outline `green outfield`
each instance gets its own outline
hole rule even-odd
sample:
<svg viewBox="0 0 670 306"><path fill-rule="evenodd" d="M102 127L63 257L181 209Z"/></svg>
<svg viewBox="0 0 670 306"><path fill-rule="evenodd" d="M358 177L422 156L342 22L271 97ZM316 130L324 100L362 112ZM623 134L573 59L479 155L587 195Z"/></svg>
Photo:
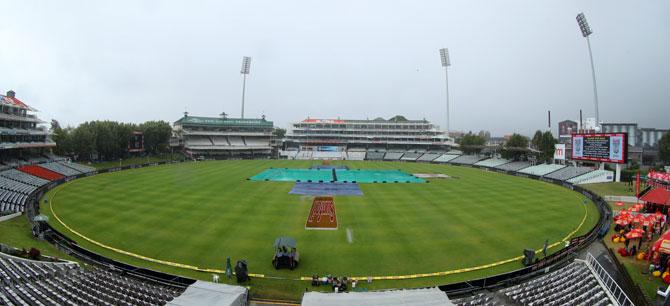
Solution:
<svg viewBox="0 0 670 306"><path fill-rule="evenodd" d="M256 160L195 162L159 166L102 174L73 181L57 187L46 195L50 203L42 202L42 212L49 215L51 224L86 248L123 262L196 278L211 279L211 272L199 272L172 266L171 263L211 269L223 269L227 258L248 260L250 272L265 275L253 279L250 284L253 297L297 299L308 283L296 280L304 276L332 274L339 276L410 276L421 273L450 272L446 275L374 282L369 288L391 288L436 285L476 278L521 268L521 262L517 260L497 266L455 274L455 270L490 264L519 256L524 248L540 249L546 240L556 244L572 233L579 235L587 232L597 223L598 213L594 204L586 202L583 195L549 183L465 167L416 163L371 162L331 162L357 169L399 169L408 173L445 173L450 179L429 179L423 184L360 184L364 196L342 196L334 198L339 228L333 231L304 230L313 197L288 194L295 183L246 180L270 167L306 168L319 163L314 161L280 161ZM272 267L273 241L277 236L291 236L297 239L301 262L297 270L276 270Z"/></svg>

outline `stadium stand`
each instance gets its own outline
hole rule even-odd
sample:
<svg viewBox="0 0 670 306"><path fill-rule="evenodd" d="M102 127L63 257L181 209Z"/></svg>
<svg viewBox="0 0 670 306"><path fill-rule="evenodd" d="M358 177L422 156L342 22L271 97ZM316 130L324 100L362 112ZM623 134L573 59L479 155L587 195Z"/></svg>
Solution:
<svg viewBox="0 0 670 306"><path fill-rule="evenodd" d="M611 182L614 176L612 171L604 170L594 170L594 171L569 179L567 182L575 184L598 183L601 182Z"/></svg>
<svg viewBox="0 0 670 306"><path fill-rule="evenodd" d="M33 157L29 157L27 160L29 164L36 164L40 163L49 162L49 161L50 160L43 156L31 156Z"/></svg>
<svg viewBox="0 0 670 306"><path fill-rule="evenodd" d="M490 158L490 159L481 160L481 161L474 163L474 165L479 166L487 167L491 168L505 164L509 162L509 160L505 159L494 158Z"/></svg>
<svg viewBox="0 0 670 306"><path fill-rule="evenodd" d="M49 181L14 169L11 169L0 172L0 176L4 177L20 182L37 187L39 187L49 183Z"/></svg>
<svg viewBox="0 0 670 306"><path fill-rule="evenodd" d="M64 178L64 176L60 174L44 168L34 165L29 165L25 166L22 166L16 169L26 173L46 180L53 181L59 180Z"/></svg>
<svg viewBox="0 0 670 306"><path fill-rule="evenodd" d="M59 162L59 164L73 169L78 171L82 173L88 173L95 172L97 169L93 167L88 166L76 163L68 162Z"/></svg>
<svg viewBox="0 0 670 306"><path fill-rule="evenodd" d="M341 152L321 151L314 151L312 155L312 159L334 160L341 160L345 158L345 152Z"/></svg>
<svg viewBox="0 0 670 306"><path fill-rule="evenodd" d="M366 157L367 160L383 160L385 155L385 152L369 151L368 150Z"/></svg>
<svg viewBox="0 0 670 306"><path fill-rule="evenodd" d="M49 161L64 161L67 159L64 157L58 156L50 153L46 153L45 156L48 160Z"/></svg>
<svg viewBox="0 0 670 306"><path fill-rule="evenodd" d="M404 154L404 152L387 152L384 156L383 160L392 161L400 160L400 159Z"/></svg>
<svg viewBox="0 0 670 306"><path fill-rule="evenodd" d="M268 138L245 137L244 137L243 138L243 139L247 146L252 147L269 147L270 145L270 139Z"/></svg>
<svg viewBox="0 0 670 306"><path fill-rule="evenodd" d="M82 173L72 168L65 166L57 162L49 162L51 163L46 163L38 165L38 166L58 173L62 175L67 177L71 176L75 176L80 174Z"/></svg>
<svg viewBox="0 0 670 306"><path fill-rule="evenodd" d="M494 168L507 171L517 171L530 166L530 163L525 161L515 161L517 162L512 162L504 164L494 167Z"/></svg>
<svg viewBox="0 0 670 306"><path fill-rule="evenodd" d="M433 162L442 163L446 163L458 157L460 155L448 154L444 154L433 160Z"/></svg>
<svg viewBox="0 0 670 306"><path fill-rule="evenodd" d="M7 305L148 305L164 305L180 295L185 289L132 278L96 268L89 270L84 270L75 263L59 263L34 261L15 257L0 253L0 274L2 278L2 285L0 289L0 304Z"/></svg>
<svg viewBox="0 0 670 306"><path fill-rule="evenodd" d="M585 174L589 172L593 171L593 169L586 167L565 167L547 175L545 177L564 181Z"/></svg>
<svg viewBox="0 0 670 306"><path fill-rule="evenodd" d="M475 163L482 159L481 157L474 155L462 155L449 161L450 163L457 164L461 164L470 165Z"/></svg>
<svg viewBox="0 0 670 306"><path fill-rule="evenodd" d="M351 150L347 152L347 159L350 160L365 160L366 158L366 152L364 151L351 151Z"/></svg>
<svg viewBox="0 0 670 306"><path fill-rule="evenodd" d="M284 151L280 151L280 156L283 156L287 158L288 159L295 159L295 158L299 151L297 150L288 150Z"/></svg>
<svg viewBox="0 0 670 306"><path fill-rule="evenodd" d="M565 167L565 165L553 164L538 164L540 165L536 165L525 168L518 171L520 173L531 174L529 175L543 176L563 168Z"/></svg>
<svg viewBox="0 0 670 306"><path fill-rule="evenodd" d="M186 145L191 146L210 146L214 145L209 137L203 136L192 136L186 140Z"/></svg>
<svg viewBox="0 0 670 306"><path fill-rule="evenodd" d="M521 284L503 289L500 291L515 304L526 305L618 305L608 295L605 288L602 287L592 272L584 261L574 261L567 266L561 269Z"/></svg>
<svg viewBox="0 0 670 306"><path fill-rule="evenodd" d="M437 153L426 153L417 159L417 161L426 162L430 162L436 159L443 154Z"/></svg>
<svg viewBox="0 0 670 306"><path fill-rule="evenodd" d="M400 159L402 161L415 161L420 157L424 154L423 153L417 152L411 152L409 151L405 153L404 154Z"/></svg>
<svg viewBox="0 0 670 306"><path fill-rule="evenodd" d="M228 136L227 139L231 146L244 146L246 145L243 139L243 137L239 136Z"/></svg>
<svg viewBox="0 0 670 306"><path fill-rule="evenodd" d="M312 156L313 152L311 151L300 151L296 154L295 159L298 160L308 160L312 159Z"/></svg>

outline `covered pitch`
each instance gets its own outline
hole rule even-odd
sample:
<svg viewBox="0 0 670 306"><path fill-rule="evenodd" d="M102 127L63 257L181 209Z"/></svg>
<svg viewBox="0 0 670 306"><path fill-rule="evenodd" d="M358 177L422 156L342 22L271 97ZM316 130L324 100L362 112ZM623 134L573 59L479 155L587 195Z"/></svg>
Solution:
<svg viewBox="0 0 670 306"><path fill-rule="evenodd" d="M285 181L322 183L331 182L358 183L422 183L426 182L425 180L414 176L400 170L379 170L357 169L352 170L331 168L321 169L303 169L281 168L270 168L251 177L250 180L255 181Z"/></svg>

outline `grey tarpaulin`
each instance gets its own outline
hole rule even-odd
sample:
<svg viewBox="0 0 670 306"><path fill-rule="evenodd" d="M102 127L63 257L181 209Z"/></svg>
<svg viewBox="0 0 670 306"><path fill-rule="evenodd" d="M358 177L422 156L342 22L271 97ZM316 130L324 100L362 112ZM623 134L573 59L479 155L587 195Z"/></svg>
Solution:
<svg viewBox="0 0 670 306"><path fill-rule="evenodd" d="M444 306L454 305L449 299L445 293L436 288L428 288L424 289L415 289L365 292L332 293L308 292L303 295L302 306L333 306L346 305L385 306L415 305Z"/></svg>
<svg viewBox="0 0 670 306"><path fill-rule="evenodd" d="M166 304L170 306L194 306L199 305L222 306L243 306L247 305L247 289L243 287L200 281L196 281L195 283L189 286L183 294Z"/></svg>

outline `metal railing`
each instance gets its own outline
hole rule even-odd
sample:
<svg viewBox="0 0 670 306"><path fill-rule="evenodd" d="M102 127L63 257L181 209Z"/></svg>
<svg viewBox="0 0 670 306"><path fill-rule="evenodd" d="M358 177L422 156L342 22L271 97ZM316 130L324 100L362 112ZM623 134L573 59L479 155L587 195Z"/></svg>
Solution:
<svg viewBox="0 0 670 306"><path fill-rule="evenodd" d="M624 291L598 262L595 258L591 253L587 253L586 258L586 264L592 271L600 281L603 286L608 292L612 298L614 298L617 303L622 306L633 306L635 305L628 297Z"/></svg>

